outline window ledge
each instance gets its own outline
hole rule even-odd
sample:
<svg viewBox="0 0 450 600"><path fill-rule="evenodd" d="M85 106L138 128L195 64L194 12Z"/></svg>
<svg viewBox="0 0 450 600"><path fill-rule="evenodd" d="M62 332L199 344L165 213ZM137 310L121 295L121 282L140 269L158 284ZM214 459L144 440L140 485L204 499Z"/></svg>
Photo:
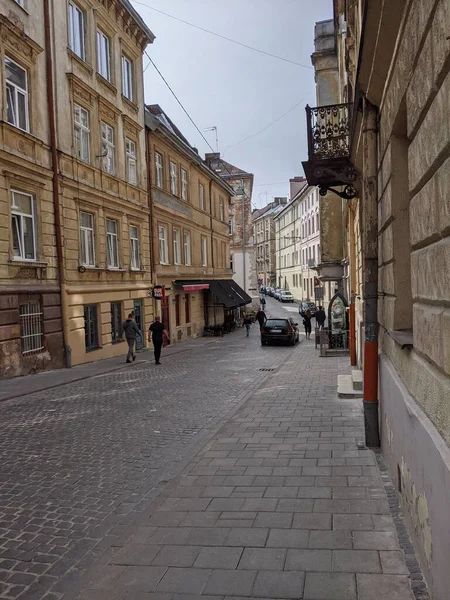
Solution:
<svg viewBox="0 0 450 600"><path fill-rule="evenodd" d="M118 272L122 273L128 271L124 268L120 268L112 267L107 266L105 270L108 272Z"/></svg>
<svg viewBox="0 0 450 600"><path fill-rule="evenodd" d="M96 75L98 81L104 85L114 93L117 94L117 89L111 82L104 78L101 74L97 72Z"/></svg>
<svg viewBox="0 0 450 600"><path fill-rule="evenodd" d="M401 346L401 349L407 348L409 349L413 347L413 330L411 329L409 330L405 330L387 331L388 334L397 344Z"/></svg>
<svg viewBox="0 0 450 600"><path fill-rule="evenodd" d="M86 271L94 271L99 272L104 271L104 268L95 266L91 266L80 264L79 267L81 267ZM80 272L82 272L81 270Z"/></svg>
<svg viewBox="0 0 450 600"><path fill-rule="evenodd" d="M72 50L68 46L67 50L70 57L70 58L74 60L84 68L92 75L93 71L93 69L84 59L79 56Z"/></svg>
<svg viewBox="0 0 450 600"><path fill-rule="evenodd" d="M122 101L131 108L134 112L138 113L139 109L138 105L132 100L131 100L122 94Z"/></svg>
<svg viewBox="0 0 450 600"><path fill-rule="evenodd" d="M40 261L27 260L15 259L9 259L9 264L18 266L23 267L40 268L44 268L48 267L48 262Z"/></svg>
<svg viewBox="0 0 450 600"><path fill-rule="evenodd" d="M130 268L129 271L131 273L135 273L139 274L142 273L146 273L146 269L145 268L141 268L137 269Z"/></svg>

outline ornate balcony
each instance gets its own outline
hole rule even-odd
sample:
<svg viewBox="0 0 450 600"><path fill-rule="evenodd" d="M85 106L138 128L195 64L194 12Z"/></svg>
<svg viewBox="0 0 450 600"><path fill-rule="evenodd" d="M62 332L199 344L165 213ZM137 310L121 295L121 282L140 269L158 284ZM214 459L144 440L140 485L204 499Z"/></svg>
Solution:
<svg viewBox="0 0 450 600"><path fill-rule="evenodd" d="M302 163L309 185L318 186L320 194L324 196L328 191L332 191L341 197L347 199L354 198L357 193L354 186L358 176L351 162L351 154L350 143L352 104L339 104L312 108L307 106L308 161ZM342 189L335 189L336 186Z"/></svg>

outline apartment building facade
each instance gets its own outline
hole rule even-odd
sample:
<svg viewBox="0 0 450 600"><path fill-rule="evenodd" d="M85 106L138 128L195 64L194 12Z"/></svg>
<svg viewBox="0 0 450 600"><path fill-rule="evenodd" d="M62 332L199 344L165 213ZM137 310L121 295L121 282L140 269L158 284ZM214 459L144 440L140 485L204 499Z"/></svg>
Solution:
<svg viewBox="0 0 450 600"><path fill-rule="evenodd" d="M309 146L316 165L321 164L322 182L308 175L310 183L344 192L350 197L350 208L346 221L350 288L355 295L362 295L363 348L360 359L364 369L364 409L366 424L366 443L372 447L380 444L398 495L400 506L433 598L443 600L447 598L450 584L448 561L450 542L446 527L450 506L450 356L449 350L450 244L449 208L450 122L450 4L445 0L401 0L345 3L335 0L332 24L335 32L333 47L338 74L334 105L316 113L324 123L333 124L338 114L341 125L338 136L328 133ZM351 334L358 336L357 323L351 319ZM313 134L315 124L309 121L308 128Z"/></svg>
<svg viewBox="0 0 450 600"><path fill-rule="evenodd" d="M207 165L228 183L234 191L234 196L232 196L229 217L229 225L231 237L230 250L230 263L233 273L233 278L240 287L253 298L255 306L258 300L257 287L256 257L252 223L252 199L254 175L245 171L239 167L235 166L221 158L220 153L206 153L205 158Z"/></svg>
<svg viewBox="0 0 450 600"><path fill-rule="evenodd" d="M0 225L0 378L7 378L63 366L63 342L60 287L55 224L54 179L52 159L52 145L49 122L49 100L46 86L48 41L45 36L45 13L43 3L30 3L27 9L12 0L3 0L0 4L0 45L2 93L0 100L0 213L2 217Z"/></svg>
<svg viewBox="0 0 450 600"><path fill-rule="evenodd" d="M257 279L259 285L272 286L276 286L276 236L275 223L274 219L287 203L288 198L276 198L264 208L253 211L252 215L253 227L253 237L255 244Z"/></svg>
<svg viewBox="0 0 450 600"><path fill-rule="evenodd" d="M229 226L231 199L233 190L220 175L210 169L166 113L157 104L146 107L146 125L149 178L151 182L153 267L155 289L164 290L160 299L155 300L155 313L159 312L173 342L177 342L202 335L204 325L215 325L234 320L234 310L251 300L232 280L230 266L230 239Z"/></svg>

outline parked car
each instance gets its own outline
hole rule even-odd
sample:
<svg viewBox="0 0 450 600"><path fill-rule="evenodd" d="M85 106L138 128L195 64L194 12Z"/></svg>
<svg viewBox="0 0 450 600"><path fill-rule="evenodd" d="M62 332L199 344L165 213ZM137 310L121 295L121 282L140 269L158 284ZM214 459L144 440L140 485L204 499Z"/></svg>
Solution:
<svg viewBox="0 0 450 600"><path fill-rule="evenodd" d="M311 314L311 316L315 316L315 314L317 310L317 308L314 302L304 301L302 301L299 306L299 314L303 314L304 313L308 310L310 310Z"/></svg>
<svg viewBox="0 0 450 600"><path fill-rule="evenodd" d="M266 288L266 294L269 296L273 297L274 292L274 288L270 286Z"/></svg>
<svg viewBox="0 0 450 600"><path fill-rule="evenodd" d="M279 300L280 293L283 291L281 288L275 288L274 294L274 298L278 300Z"/></svg>
<svg viewBox="0 0 450 600"><path fill-rule="evenodd" d="M294 322L292 318L269 318L261 329L261 345L268 345L277 342L293 345L299 341L299 336L298 323Z"/></svg>
<svg viewBox="0 0 450 600"><path fill-rule="evenodd" d="M294 302L294 298L293 294L289 291L282 291L279 296L279 300L282 302Z"/></svg>

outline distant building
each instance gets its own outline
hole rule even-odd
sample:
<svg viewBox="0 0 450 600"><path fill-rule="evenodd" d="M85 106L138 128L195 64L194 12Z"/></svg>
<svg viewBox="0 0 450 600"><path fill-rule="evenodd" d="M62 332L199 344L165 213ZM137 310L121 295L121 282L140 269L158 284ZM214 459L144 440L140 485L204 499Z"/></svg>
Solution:
<svg viewBox="0 0 450 600"><path fill-rule="evenodd" d="M288 197L275 197L273 201L261 209L253 211L252 215L253 227L253 236L255 245L256 263L257 278L260 285L276 286L276 257L275 226L274 219L277 214L287 205Z"/></svg>
<svg viewBox="0 0 450 600"><path fill-rule="evenodd" d="M235 195L231 199L231 203L229 215L229 229L231 237L230 252L230 263L233 273L233 279L251 296L257 298L257 285L255 251L252 224L252 196L254 175L243 170L227 162L220 157L220 153L209 153L205 155L205 163L232 187Z"/></svg>

